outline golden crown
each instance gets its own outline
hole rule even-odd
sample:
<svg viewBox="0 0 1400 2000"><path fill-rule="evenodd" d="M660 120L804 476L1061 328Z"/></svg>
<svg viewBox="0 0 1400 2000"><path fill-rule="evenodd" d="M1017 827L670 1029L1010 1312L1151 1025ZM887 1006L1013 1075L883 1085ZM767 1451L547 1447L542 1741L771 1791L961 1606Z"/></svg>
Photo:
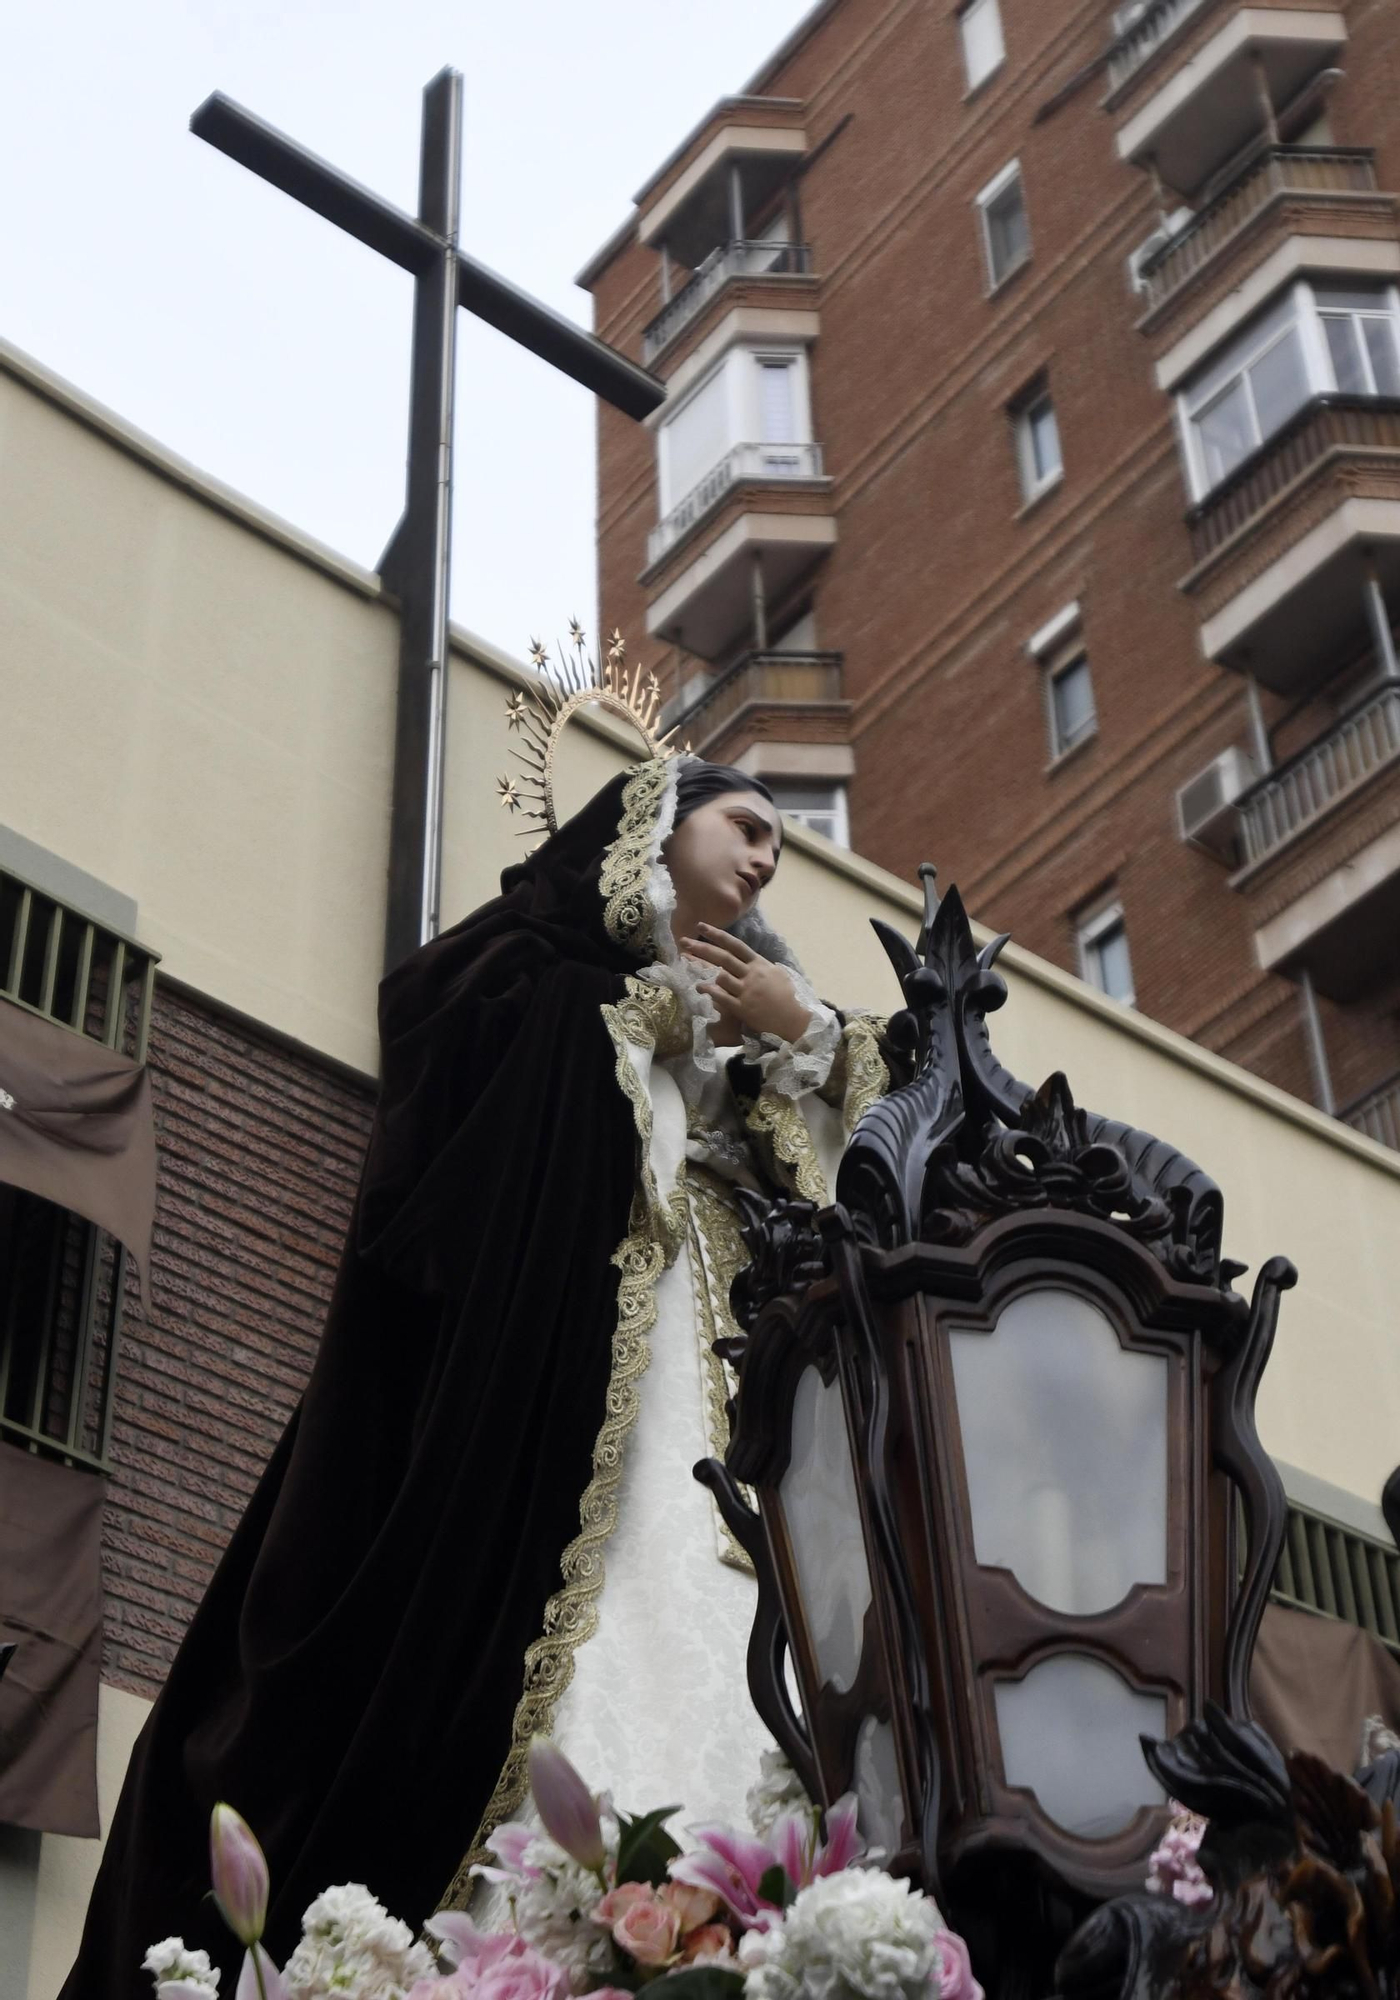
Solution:
<svg viewBox="0 0 1400 2000"><path fill-rule="evenodd" d="M501 805L525 819L522 835L542 828L550 835L559 829L553 794L555 753L562 730L576 713L590 704L606 709L632 725L642 738L648 758L663 759L678 754L673 731L659 732L661 692L657 673L627 666L621 632L614 630L601 675L586 649L585 635L577 620L570 621L568 645L559 646L557 665L539 640L530 643L530 660L541 676L532 689L512 692L506 704L507 725L519 740L512 753L522 770L518 777L503 775L496 782Z"/></svg>

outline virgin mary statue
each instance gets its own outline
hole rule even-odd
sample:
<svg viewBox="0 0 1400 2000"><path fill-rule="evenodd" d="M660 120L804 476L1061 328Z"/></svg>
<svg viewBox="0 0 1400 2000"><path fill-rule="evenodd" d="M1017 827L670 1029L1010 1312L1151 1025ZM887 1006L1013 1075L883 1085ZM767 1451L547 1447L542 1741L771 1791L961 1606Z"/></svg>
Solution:
<svg viewBox="0 0 1400 2000"><path fill-rule="evenodd" d="M144 1996L143 1953L173 1931L218 1956L227 1941L206 1899L208 1814L226 1799L255 1827L269 1858L273 1891L265 1943L279 1962L294 1946L304 1908L329 1884L359 1880L414 1925L443 1902L468 1857L521 1805L529 1738L551 1734L589 1778L631 1811L682 1800L695 1817L737 1818L765 1741L743 1678L753 1586L691 1466L725 1444L725 1376L712 1346L730 1327L729 1284L742 1263L735 1184L826 1201L847 1132L887 1083L875 1022L823 1006L757 906L780 858L781 820L765 788L743 773L682 756L652 759L613 779L502 882L500 896L406 960L381 988L382 1091L328 1322L310 1382L195 1617L132 1757L65 2000Z"/></svg>

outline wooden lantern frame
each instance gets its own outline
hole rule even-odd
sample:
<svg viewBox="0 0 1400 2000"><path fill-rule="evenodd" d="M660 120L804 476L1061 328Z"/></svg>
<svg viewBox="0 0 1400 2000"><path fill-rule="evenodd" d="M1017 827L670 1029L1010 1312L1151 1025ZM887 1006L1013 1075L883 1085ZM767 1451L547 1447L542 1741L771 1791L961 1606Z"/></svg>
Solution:
<svg viewBox="0 0 1400 2000"><path fill-rule="evenodd" d="M1248 1666L1285 1527L1285 1494L1254 1429L1254 1399L1292 1266L1272 1259L1247 1303L1231 1286L1240 1269L1220 1259L1221 1194L1190 1160L1149 1135L1077 1109L1061 1075L1033 1093L995 1061L984 1021L1007 991L992 965L1003 939L978 952L956 891L937 903L928 870L928 907L918 949L878 924L908 1003L888 1031L904 1079L861 1120L842 1163L834 1206L747 1203L748 1268L735 1285L740 1385L728 1458L696 1467L756 1564L760 1596L748 1661L752 1697L814 1797L826 1806L857 1785L857 1744L868 1721L892 1725L903 1803L903 1834L888 1864L958 1910L960 1889L999 1857L1017 1856L1054 1889L1096 1902L1140 1884L1167 1809L1143 1806L1117 1834L1091 1841L1058 1826L1031 1792L1005 1781L993 1690L1061 1652L1098 1660L1134 1688L1165 1696L1168 1735L1198 1719L1208 1701L1246 1721ZM948 1330L991 1328L1012 1298L1049 1287L1077 1293L1104 1312L1124 1349L1168 1359L1167 1582L1135 1586L1117 1606L1082 1618L1040 1605L1009 1571L976 1563ZM873 1594L855 1683L842 1693L820 1681L782 1499L797 1382L815 1365L828 1386L839 1380ZM789 1657L801 1700L793 1702L786 1679Z"/></svg>

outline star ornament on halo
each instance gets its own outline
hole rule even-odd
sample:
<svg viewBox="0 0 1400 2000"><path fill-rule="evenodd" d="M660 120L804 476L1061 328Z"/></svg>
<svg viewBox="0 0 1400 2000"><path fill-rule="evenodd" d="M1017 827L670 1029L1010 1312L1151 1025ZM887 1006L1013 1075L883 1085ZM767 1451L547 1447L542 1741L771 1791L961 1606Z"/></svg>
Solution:
<svg viewBox="0 0 1400 2000"><path fill-rule="evenodd" d="M633 728L642 741L644 758L664 760L678 753L673 732L661 729L661 683L655 671L627 665L622 632L614 627L602 668L585 652L585 633L577 618L569 620L570 645L558 647L558 665L551 664L547 648L538 639L530 642L529 657L540 678L529 687L512 691L506 702L507 727L519 742L510 751L521 768L518 775L497 780L499 803L528 822L522 832L551 834L559 829L554 799L555 755L563 728L579 711L603 709Z"/></svg>

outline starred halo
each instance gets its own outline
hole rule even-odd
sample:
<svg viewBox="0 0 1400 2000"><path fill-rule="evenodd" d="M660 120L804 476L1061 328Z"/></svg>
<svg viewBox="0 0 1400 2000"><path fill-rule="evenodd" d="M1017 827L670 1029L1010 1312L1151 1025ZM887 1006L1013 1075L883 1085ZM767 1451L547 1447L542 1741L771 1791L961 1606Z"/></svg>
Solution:
<svg viewBox="0 0 1400 2000"><path fill-rule="evenodd" d="M617 627L612 632L602 672L586 651L584 630L576 618L569 621L569 644L558 648L558 662L552 662L546 645L532 639L528 657L542 678L532 687L511 692L505 708L508 729L517 740L510 750L521 770L518 775L497 780L500 805L524 818L523 834L554 833L558 827L553 791L555 753L565 724L585 706L601 707L632 725L643 741L645 757L663 759L678 754L673 731L660 731L661 687L657 673L626 664L626 643Z"/></svg>

